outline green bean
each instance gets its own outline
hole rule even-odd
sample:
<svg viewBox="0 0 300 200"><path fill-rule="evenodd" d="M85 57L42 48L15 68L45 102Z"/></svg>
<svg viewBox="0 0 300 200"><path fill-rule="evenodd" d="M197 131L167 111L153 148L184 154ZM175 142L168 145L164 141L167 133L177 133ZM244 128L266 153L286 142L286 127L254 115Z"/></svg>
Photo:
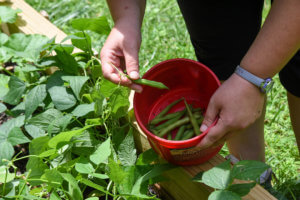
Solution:
<svg viewBox="0 0 300 200"><path fill-rule="evenodd" d="M137 80L132 79L127 75L126 75L128 79L129 79L133 82L137 84L146 85L148 86L157 88L162 89L169 89L168 87L161 82L154 81L145 79L135 79Z"/></svg>
<svg viewBox="0 0 300 200"><path fill-rule="evenodd" d="M172 135L173 134L169 133L167 138L168 140L172 140Z"/></svg>
<svg viewBox="0 0 300 200"><path fill-rule="evenodd" d="M174 139L175 140L181 140L179 139L183 136L182 135L186 129L187 125L184 125L180 127L179 128Z"/></svg>
<svg viewBox="0 0 300 200"><path fill-rule="evenodd" d="M185 107L186 105L188 115L190 119L192 125L195 133L197 134L195 135L200 135L200 128L190 108L185 99L184 98Z"/></svg>
<svg viewBox="0 0 300 200"><path fill-rule="evenodd" d="M115 65L110 62L107 63L109 64L118 71L119 75L124 77L124 76L126 77L133 82L138 84L145 85L161 89L170 89L167 86L160 82L148 80L146 79L142 79L140 78L135 80L130 78L127 74L125 74L118 69Z"/></svg>
<svg viewBox="0 0 300 200"><path fill-rule="evenodd" d="M182 100L182 98L177 100L176 100L171 103L167 106L157 115L156 115L154 119L153 119L152 120L150 123L151 125L151 122L155 119L157 118L161 118L162 117L166 114L168 113L168 112L171 108Z"/></svg>
<svg viewBox="0 0 300 200"><path fill-rule="evenodd" d="M154 128L157 130L159 130L159 131L172 124L179 120L183 115L185 113L182 114L177 116L177 117L170 119L164 123Z"/></svg>
<svg viewBox="0 0 300 200"><path fill-rule="evenodd" d="M180 139L182 140L186 140L191 138L194 134L194 130L190 129L186 131L185 131L182 138Z"/></svg>
<svg viewBox="0 0 300 200"><path fill-rule="evenodd" d="M163 137L165 134L174 129L189 122L189 118L187 117L185 117L179 120L175 120L177 121L173 123L161 130L158 134L159 137Z"/></svg>
<svg viewBox="0 0 300 200"><path fill-rule="evenodd" d="M164 115L166 116L158 117L157 119L157 117L152 120L151 120L150 124L153 125L155 125L163 121L177 117L178 115L182 116L182 113L183 115L186 111L186 109L172 113Z"/></svg>

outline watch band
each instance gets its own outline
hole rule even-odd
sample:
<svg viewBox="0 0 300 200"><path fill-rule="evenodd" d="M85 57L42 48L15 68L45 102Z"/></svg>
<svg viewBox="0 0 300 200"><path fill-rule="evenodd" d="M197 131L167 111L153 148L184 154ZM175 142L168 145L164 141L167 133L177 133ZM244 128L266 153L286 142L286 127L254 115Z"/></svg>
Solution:
<svg viewBox="0 0 300 200"><path fill-rule="evenodd" d="M266 80L263 79L258 77L247 71L238 65L236 68L235 73L237 74L248 81L252 83L258 87L260 88L262 83Z"/></svg>
<svg viewBox="0 0 300 200"><path fill-rule="evenodd" d="M250 82L258 87L262 93L266 93L270 91L272 87L274 82L273 82L271 78L263 79L259 77L258 77L244 69L239 65L236 68L235 73L237 74L246 80Z"/></svg>

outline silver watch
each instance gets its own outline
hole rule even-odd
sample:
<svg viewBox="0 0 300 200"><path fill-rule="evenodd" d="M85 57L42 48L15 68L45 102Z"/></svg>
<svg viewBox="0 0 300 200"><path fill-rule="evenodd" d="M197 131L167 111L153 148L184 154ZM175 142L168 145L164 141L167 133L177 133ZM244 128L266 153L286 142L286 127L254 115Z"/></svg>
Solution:
<svg viewBox="0 0 300 200"><path fill-rule="evenodd" d="M239 75L241 77L255 85L259 88L262 93L266 93L270 91L272 88L274 83L272 79L272 78L263 79L247 71L240 66L238 65L236 68L235 73Z"/></svg>

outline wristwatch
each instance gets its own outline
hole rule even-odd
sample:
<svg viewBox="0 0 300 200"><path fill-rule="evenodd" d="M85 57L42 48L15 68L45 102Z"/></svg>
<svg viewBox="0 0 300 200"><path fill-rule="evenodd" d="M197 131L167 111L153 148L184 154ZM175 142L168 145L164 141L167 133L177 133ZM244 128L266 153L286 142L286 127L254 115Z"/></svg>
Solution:
<svg viewBox="0 0 300 200"><path fill-rule="evenodd" d="M255 85L259 88L262 93L268 93L272 88L274 83L272 79L272 78L263 79L251 73L244 69L239 65L236 68L235 73L241 77Z"/></svg>

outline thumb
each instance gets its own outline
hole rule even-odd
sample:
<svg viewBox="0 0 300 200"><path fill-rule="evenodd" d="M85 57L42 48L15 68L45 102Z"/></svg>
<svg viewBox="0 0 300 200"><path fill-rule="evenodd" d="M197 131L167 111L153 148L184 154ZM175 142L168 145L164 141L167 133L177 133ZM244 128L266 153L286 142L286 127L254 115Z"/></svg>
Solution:
<svg viewBox="0 0 300 200"><path fill-rule="evenodd" d="M125 61L126 69L127 73L131 79L138 79L140 77L139 74L139 63L138 52L138 48L133 47L133 48L126 49L124 52Z"/></svg>
<svg viewBox="0 0 300 200"><path fill-rule="evenodd" d="M217 117L219 113L219 110L217 106L213 100L212 102L212 98L210 101L204 117L204 119L201 125L200 130L202 132L206 131L208 127L210 127L213 122L214 122Z"/></svg>

